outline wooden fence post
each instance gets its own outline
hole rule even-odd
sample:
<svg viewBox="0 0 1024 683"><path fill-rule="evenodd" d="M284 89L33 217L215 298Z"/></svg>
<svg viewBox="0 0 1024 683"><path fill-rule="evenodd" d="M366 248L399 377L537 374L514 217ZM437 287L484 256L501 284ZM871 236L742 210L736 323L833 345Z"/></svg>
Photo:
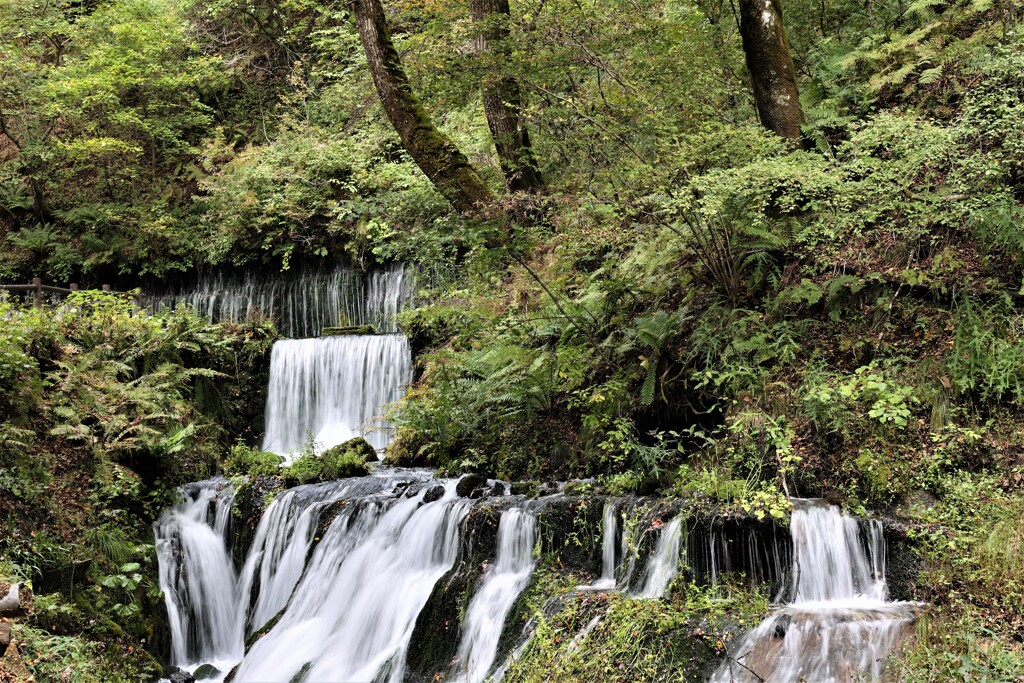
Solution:
<svg viewBox="0 0 1024 683"><path fill-rule="evenodd" d="M36 308L42 307L43 303L42 279L37 277L32 279L32 284L35 288L33 294L33 303Z"/></svg>

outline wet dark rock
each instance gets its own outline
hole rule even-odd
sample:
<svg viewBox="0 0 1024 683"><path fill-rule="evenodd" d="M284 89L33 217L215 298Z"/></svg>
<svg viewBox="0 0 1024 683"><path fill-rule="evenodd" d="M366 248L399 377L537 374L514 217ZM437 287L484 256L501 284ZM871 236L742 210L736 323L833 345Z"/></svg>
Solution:
<svg viewBox="0 0 1024 683"><path fill-rule="evenodd" d="M540 489L539 485L535 482L522 481L512 483L510 489L511 495L522 495L530 498L534 498L538 497Z"/></svg>
<svg viewBox="0 0 1024 683"><path fill-rule="evenodd" d="M500 496L505 495L506 491L506 487L503 482L497 481L492 488L489 495L496 496Z"/></svg>
<svg viewBox="0 0 1024 683"><path fill-rule="evenodd" d="M461 635L461 622L477 584L487 565L494 562L496 555L498 526L502 512L523 503L523 498L491 498L476 504L463 521L458 555L452 569L437 582L430 597L418 616L408 649L406 681L434 681L437 674L444 674L456 654Z"/></svg>
<svg viewBox="0 0 1024 683"><path fill-rule="evenodd" d="M257 630L246 637L244 644L244 652L247 654L254 644L275 627L286 611L286 608L282 608L279 612Z"/></svg>
<svg viewBox="0 0 1024 683"><path fill-rule="evenodd" d="M776 619L774 627L773 637L777 639L783 639L785 636L792 622L792 617L789 615L784 615Z"/></svg>
<svg viewBox="0 0 1024 683"><path fill-rule="evenodd" d="M167 677L170 683L194 683L195 679L191 673L182 670L175 667L175 671L171 673Z"/></svg>
<svg viewBox="0 0 1024 683"><path fill-rule="evenodd" d="M193 673L192 676L195 681L206 680L218 677L222 672L217 668L211 664L203 664L196 669Z"/></svg>
<svg viewBox="0 0 1024 683"><path fill-rule="evenodd" d="M242 566L254 538L260 519L275 496L285 489L285 482L281 476L265 476L248 480L240 486L236 494L232 511L232 524L234 532L234 542L232 546L233 559L238 567Z"/></svg>
<svg viewBox="0 0 1024 683"><path fill-rule="evenodd" d="M557 485L553 483L549 482L544 482L539 485L538 490L538 496L545 496L557 494L559 491Z"/></svg>
<svg viewBox="0 0 1024 683"><path fill-rule="evenodd" d="M460 479L456 486L456 494L461 497L472 498L481 498L487 487L487 479L485 476L476 474L469 474Z"/></svg>
<svg viewBox="0 0 1024 683"><path fill-rule="evenodd" d="M441 499L445 493L445 488L441 485L435 485L427 490L424 494L423 499L423 503L430 503Z"/></svg>
<svg viewBox="0 0 1024 683"><path fill-rule="evenodd" d="M890 599L898 601L919 599L916 592L916 585L921 569L921 560L918 541L910 535L908 526L896 520L888 518L881 520L885 538L886 554L886 577Z"/></svg>

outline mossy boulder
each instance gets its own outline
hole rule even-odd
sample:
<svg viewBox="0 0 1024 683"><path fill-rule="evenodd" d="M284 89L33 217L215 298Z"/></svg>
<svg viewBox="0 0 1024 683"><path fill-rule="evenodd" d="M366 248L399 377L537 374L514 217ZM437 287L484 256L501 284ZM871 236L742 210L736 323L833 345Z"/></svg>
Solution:
<svg viewBox="0 0 1024 683"><path fill-rule="evenodd" d="M223 468L224 473L229 476L239 476L260 477L277 475L285 459L274 453L260 451L237 443L231 450L228 456L224 461Z"/></svg>
<svg viewBox="0 0 1024 683"><path fill-rule="evenodd" d="M211 679L219 677L222 672L216 667L211 664L203 664L194 671L192 675L195 681L199 681Z"/></svg>
<svg viewBox="0 0 1024 683"><path fill-rule="evenodd" d="M288 486L317 483L321 482L368 475L370 471L370 463L376 461L376 451L364 438L358 437L349 441L326 450L321 455L307 454L297 459L290 465L282 469L282 474Z"/></svg>
<svg viewBox="0 0 1024 683"><path fill-rule="evenodd" d="M347 326L325 327L321 329L321 336L364 335L373 335L377 334L376 328L372 325L358 325L354 326Z"/></svg>

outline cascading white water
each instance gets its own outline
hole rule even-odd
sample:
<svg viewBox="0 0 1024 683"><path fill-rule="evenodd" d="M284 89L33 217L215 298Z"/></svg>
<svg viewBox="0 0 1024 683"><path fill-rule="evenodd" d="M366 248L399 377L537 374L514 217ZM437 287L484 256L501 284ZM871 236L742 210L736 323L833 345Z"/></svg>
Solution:
<svg viewBox="0 0 1024 683"><path fill-rule="evenodd" d="M535 514L528 510L517 508L503 512L499 523L497 556L494 565L489 567L468 607L453 680L459 683L481 683L493 666L505 620L514 603L529 582L535 566L533 552L537 534Z"/></svg>
<svg viewBox="0 0 1024 683"><path fill-rule="evenodd" d="M587 586L579 586L578 590L591 590L600 591L611 590L616 587L615 571L616 567L616 540L618 528L618 503L614 500L609 500L604 504L602 523L602 574L598 580Z"/></svg>
<svg viewBox="0 0 1024 683"><path fill-rule="evenodd" d="M680 558L680 549L682 541L682 526L683 518L679 515L664 526L654 552L648 560L646 577L644 585L637 596L643 598L659 598L663 596L669 585L678 573Z"/></svg>
<svg viewBox="0 0 1024 683"><path fill-rule="evenodd" d="M438 579L451 568L456 555L459 525L470 503L454 497L454 482L448 482L445 495L435 502L423 503L423 492L409 498L361 499L335 518L315 552L280 621L256 643L242 661L234 680L239 683L250 682L290 681L301 672L309 681L401 681L404 675L405 651L418 615Z"/></svg>
<svg viewBox="0 0 1024 683"><path fill-rule="evenodd" d="M189 485L183 489L183 500L163 513L154 526L159 565L159 583L165 597L172 637L172 664L191 671L204 662L220 667L232 664L241 657L243 648L243 628L236 597L236 575L227 543L234 492L225 480L213 480Z"/></svg>
<svg viewBox="0 0 1024 683"><path fill-rule="evenodd" d="M411 355L406 337L399 335L358 335L279 341L273 346L265 418L265 433L262 448L289 458L302 450L308 439L312 438L319 451L362 435L379 451L390 441L391 431L387 423L372 424L383 406L400 399L412 375Z"/></svg>
<svg viewBox="0 0 1024 683"><path fill-rule="evenodd" d="M304 570L307 555L316 530L320 512L324 506L339 500L353 489L348 480L317 485L299 487L284 492L277 496L261 517L254 539L241 572L240 595L243 605L249 605L246 620L248 634L259 630L286 605Z"/></svg>
<svg viewBox="0 0 1024 683"><path fill-rule="evenodd" d="M154 298L151 305L154 309L172 308L186 303L212 322L228 321L242 322L257 313L274 319L283 335L293 338L318 336L323 328L341 325L373 325L378 332L395 332L395 314L411 297L413 289L411 276L403 266L394 267L365 274L351 267L340 267L323 271L302 271L298 275L280 274L270 277L251 272L236 276L226 276L222 274L200 276L193 289L174 292Z"/></svg>
<svg viewBox="0 0 1024 683"><path fill-rule="evenodd" d="M866 544L862 541L859 523L834 506L811 500L794 500L791 528L794 547L793 574L793 602L777 610L746 636L732 655L712 677L713 683L769 681L780 683L803 681L834 683L880 679L888 653L916 616L919 603L886 601L884 542L880 523L870 522Z"/></svg>
<svg viewBox="0 0 1024 683"><path fill-rule="evenodd" d="M240 577L235 574L226 542L234 494L224 479L185 486L185 501L166 511L155 526L160 564L161 589L165 592L172 630L173 664L189 670L210 662L225 674L241 660L237 681L289 681L302 670L316 680L370 681L383 671L381 680L401 681L406 649L416 618L438 578L452 566L456 555L459 525L471 502L454 496L455 481L440 482L446 492L439 501L422 503L429 474L422 471L385 471L372 476L294 488L279 495L263 515ZM280 620L243 660L243 640L247 620L252 633L280 612ZM328 505L335 506L330 525L306 563L313 536ZM402 496L409 485L418 485L415 495Z"/></svg>

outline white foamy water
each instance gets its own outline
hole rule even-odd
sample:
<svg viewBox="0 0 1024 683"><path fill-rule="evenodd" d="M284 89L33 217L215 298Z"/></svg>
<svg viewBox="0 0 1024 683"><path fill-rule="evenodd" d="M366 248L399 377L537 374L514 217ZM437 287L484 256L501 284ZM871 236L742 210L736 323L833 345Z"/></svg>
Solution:
<svg viewBox="0 0 1024 683"><path fill-rule="evenodd" d="M820 501L795 500L791 524L794 548L792 579L794 602L777 610L744 638L712 679L713 683L798 682L842 683L866 680L880 680L888 654L915 618L919 603L886 602L884 540L880 523L872 521L863 537L857 520Z"/></svg>
<svg viewBox="0 0 1024 683"><path fill-rule="evenodd" d="M579 586L577 590L591 590L600 591L613 590L616 586L615 572L616 568L616 551L617 547L616 540L618 528L618 503L614 500L609 500L604 505L602 517L602 573L600 578L592 584L585 586Z"/></svg>
<svg viewBox="0 0 1024 683"><path fill-rule="evenodd" d="M257 314L273 319L283 335L293 338L318 336L323 328L341 325L373 325L378 332L396 332L394 316L413 295L412 275L401 265L367 274L350 267L337 267L332 269L301 271L296 274L277 273L270 276L252 272L239 275L205 274L200 276L193 287L169 293L151 300L154 309L188 305L212 322L230 321L242 322Z"/></svg>
<svg viewBox="0 0 1024 683"><path fill-rule="evenodd" d="M503 513L499 522L497 555L494 565L488 568L468 608L452 680L461 683L481 683L493 667L502 631L508 614L520 594L529 582L535 567L533 552L537 534L535 513L524 509L512 509Z"/></svg>
<svg viewBox="0 0 1024 683"><path fill-rule="evenodd" d="M221 668L241 659L243 647L243 630L235 588L237 578L227 543L234 492L224 479L188 485L183 490L183 500L162 514L154 526L159 565L159 584L165 596L172 638L172 664L191 671L202 663L211 663Z"/></svg>
<svg viewBox="0 0 1024 683"><path fill-rule="evenodd" d="M311 437L320 451L362 435L378 450L385 448L391 437L391 426L375 419L385 405L400 399L412 376L411 354L406 337L399 335L358 335L279 341L273 346L265 416L265 432L262 449L279 454L289 459L299 452Z"/></svg>
<svg viewBox="0 0 1024 683"><path fill-rule="evenodd" d="M648 560L645 582L637 596L643 598L659 598L663 597L669 585L678 573L680 558L680 549L682 541L682 526L683 520L681 516L673 519L663 527L654 552Z"/></svg>
<svg viewBox="0 0 1024 683"><path fill-rule="evenodd" d="M438 501L422 504L422 493L410 498L362 499L337 516L318 546L280 621L244 656L235 679L238 683L288 681L303 671L309 681L402 681L406 649L417 617L438 579L451 568L456 556L459 524L469 507L469 501L454 498L454 482L447 482L447 494Z"/></svg>
<svg viewBox="0 0 1024 683"><path fill-rule="evenodd" d="M239 589L241 601L249 606L246 614L247 634L259 630L286 605L305 568L306 557L314 538L320 513L323 508L350 493L354 487L350 479L318 485L298 487L279 494L262 516L242 570Z"/></svg>

